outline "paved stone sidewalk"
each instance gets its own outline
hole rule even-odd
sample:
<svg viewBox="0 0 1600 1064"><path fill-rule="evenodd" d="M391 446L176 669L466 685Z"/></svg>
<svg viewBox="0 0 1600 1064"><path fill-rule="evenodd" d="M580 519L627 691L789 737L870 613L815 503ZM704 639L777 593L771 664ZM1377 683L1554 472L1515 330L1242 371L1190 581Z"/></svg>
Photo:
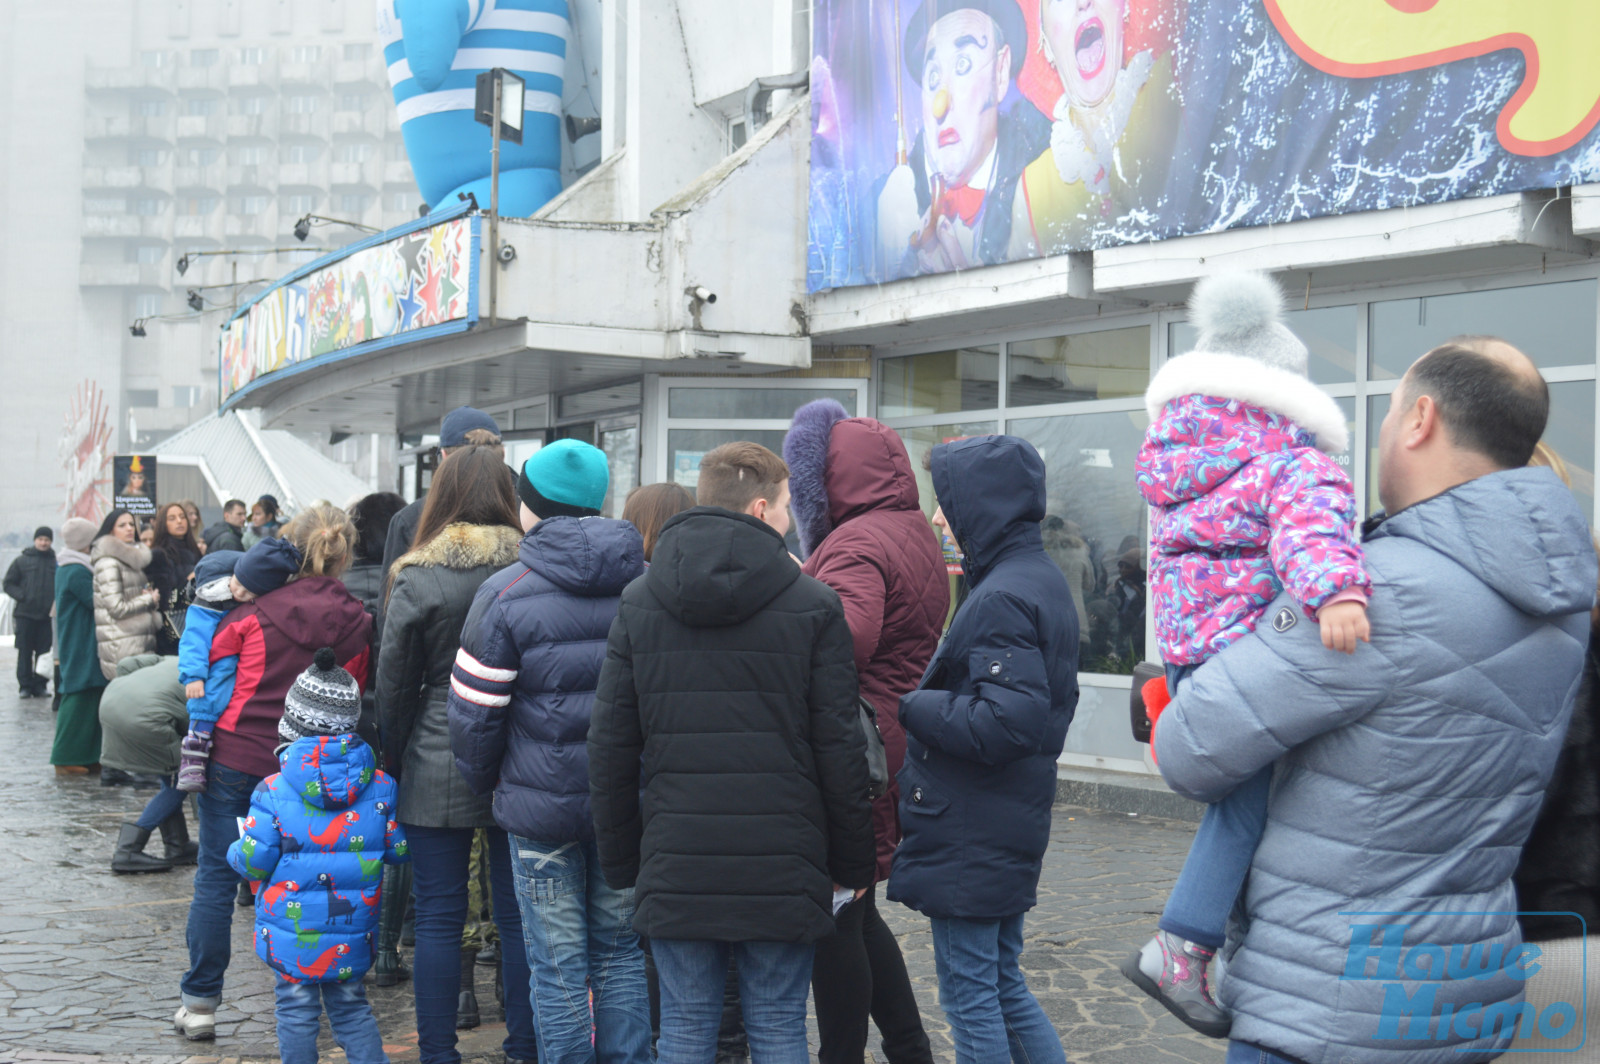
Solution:
<svg viewBox="0 0 1600 1064"><path fill-rule="evenodd" d="M276 1060L271 973L254 958L247 910L235 913L234 958L215 1045L186 1043L170 1031L179 978L186 966L184 930L192 871L116 877L108 869L118 823L137 814L152 792L101 787L96 779L57 780L48 762L54 723L48 700L20 700L0 679L0 745L8 764L0 779L0 1061L166 1064ZM1040 907L1029 917L1023 962L1033 987L1061 1036L1069 1061L1099 1064L1221 1064L1223 1044L1194 1035L1126 983L1115 968L1120 956L1146 938L1192 835L1193 825L1058 807L1041 887ZM939 1009L927 920L894 904L881 908L900 937L939 1062L954 1062L948 1028ZM368 990L395 1064L417 1060L410 986ZM472 1064L499 1064L503 1024L487 1024L462 1036L462 1056ZM487 1020L499 1020L488 969L479 968L478 993ZM12 651L0 647L0 678L14 675ZM325 1061L344 1062L324 1030Z"/></svg>

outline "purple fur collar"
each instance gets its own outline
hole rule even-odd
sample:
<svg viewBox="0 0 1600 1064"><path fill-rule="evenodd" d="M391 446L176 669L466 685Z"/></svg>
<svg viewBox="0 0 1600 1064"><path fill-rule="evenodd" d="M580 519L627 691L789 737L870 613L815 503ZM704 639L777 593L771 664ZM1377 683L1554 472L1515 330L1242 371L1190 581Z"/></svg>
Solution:
<svg viewBox="0 0 1600 1064"><path fill-rule="evenodd" d="M831 431L835 424L850 417L844 407L834 399L818 399L797 409L783 447L784 457L790 469L791 506L797 524L802 556L809 557L832 530L829 501L825 484L825 472Z"/></svg>

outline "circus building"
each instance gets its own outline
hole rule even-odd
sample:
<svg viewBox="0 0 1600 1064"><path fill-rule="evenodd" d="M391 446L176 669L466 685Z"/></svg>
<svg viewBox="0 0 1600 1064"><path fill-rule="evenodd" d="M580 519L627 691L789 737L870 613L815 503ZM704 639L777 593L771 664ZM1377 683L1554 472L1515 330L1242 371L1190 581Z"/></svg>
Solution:
<svg viewBox="0 0 1600 1064"><path fill-rule="evenodd" d="M1363 501L1375 507L1375 434L1400 376L1419 353L1456 334L1500 334L1529 353L1552 386L1550 435L1582 503L1593 515L1600 307L1600 77L1580 48L1600 27L1600 10L1579 0L1537 5L1399 5L1377 0L1303 0L592 0L480 0L468 25L407 26L382 2L377 37L424 214L298 266L245 304L217 335L221 409L250 411L268 429L324 434L381 434L400 447L399 487L411 498L426 487L440 415L466 403L494 414L515 457L569 436L600 445L612 462L612 514L631 485L671 479L693 486L705 451L739 437L778 447L795 407L821 395L884 421L904 437L915 465L939 441L996 431L1027 437L1045 458L1050 486L1044 543L1068 577L1082 628L1083 698L1061 762L1065 779L1135 785L1154 771L1127 728L1128 673L1152 651L1145 589L1147 518L1131 469L1148 418L1143 393L1157 367L1194 345L1184 305L1194 281L1220 269L1263 269L1285 292L1287 324L1310 348L1310 374L1344 409L1353 445L1341 459ZM475 119L475 84L487 52L478 33L512 43L494 59L522 104L521 143L502 143L498 191L490 188L491 129ZM427 5L405 4L406 19L428 19Z"/></svg>

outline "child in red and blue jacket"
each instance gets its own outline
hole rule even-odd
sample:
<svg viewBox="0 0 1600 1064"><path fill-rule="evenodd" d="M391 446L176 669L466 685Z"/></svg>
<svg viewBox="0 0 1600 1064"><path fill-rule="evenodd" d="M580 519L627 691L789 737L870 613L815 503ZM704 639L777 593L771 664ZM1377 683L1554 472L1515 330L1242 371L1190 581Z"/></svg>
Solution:
<svg viewBox="0 0 1600 1064"><path fill-rule="evenodd" d="M1308 349L1282 324L1282 294L1265 275L1234 273L1206 278L1196 288L1189 308L1201 334L1195 351L1173 359L1156 375L1145 396L1151 423L1137 461L1139 491L1153 509L1150 588L1169 695L1200 665L1254 629L1285 590L1295 605L1280 607L1270 622L1285 629L1305 617L1320 625L1324 645L1349 654L1371 635L1365 612L1372 585L1363 565L1352 485L1343 468L1328 456L1346 450L1349 436L1340 406L1306 377ZM1124 974L1190 1026L1215 1038L1227 1035L1231 1020L1212 998L1206 967L1225 938L1225 925L1264 830L1271 767L1207 810L1154 938L1122 965Z"/></svg>
<svg viewBox="0 0 1600 1064"><path fill-rule="evenodd" d="M362 696L353 676L337 666L333 649L324 647L290 690L279 727L281 771L264 779L255 792L238 841L229 846L228 861L241 876L256 883L256 952L277 973L277 1021L281 1055L285 1062L316 1062L319 1018L325 1008L335 1037L352 1064L387 1064L379 1031L363 990L362 977L374 959L383 865L409 861L404 833L394 816L397 784L377 767L373 750L355 734Z"/></svg>

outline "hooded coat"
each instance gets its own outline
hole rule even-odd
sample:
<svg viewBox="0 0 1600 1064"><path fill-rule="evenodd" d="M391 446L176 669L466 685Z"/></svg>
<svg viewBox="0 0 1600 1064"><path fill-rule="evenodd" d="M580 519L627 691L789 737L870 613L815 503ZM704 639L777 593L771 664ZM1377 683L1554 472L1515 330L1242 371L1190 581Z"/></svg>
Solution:
<svg viewBox="0 0 1600 1064"><path fill-rule="evenodd" d="M214 663L232 655L238 657L232 697L213 730L215 763L262 778L277 770L278 723L283 714L285 699L296 678L313 663L316 651L324 646L333 648L337 660L364 691L369 682L370 617L336 577L306 575L227 613L212 640L211 659Z"/></svg>
<svg viewBox="0 0 1600 1064"><path fill-rule="evenodd" d="M864 741L859 722L851 633L837 594L796 567L777 532L751 516L699 506L674 516L664 527L647 573L624 590L596 691L588 743L590 784L597 845L605 878L616 889L635 887L635 929L651 938L811 942L833 932L832 883L859 889L872 885L875 868Z"/></svg>
<svg viewBox="0 0 1600 1064"><path fill-rule="evenodd" d="M459 655L454 655L449 708L450 742L460 774L476 794L493 793L494 820L513 835L556 844L593 839L587 739L594 696L621 590L644 571L642 539L629 522L595 517L556 517L539 522L520 543L516 562L484 582L463 628Z"/></svg>
<svg viewBox="0 0 1600 1064"><path fill-rule="evenodd" d="M1058 758L1078 701L1077 671L1079 644L1076 613L1065 578L1043 549L1040 524L1045 512L1044 464L1034 447L1018 437L985 435L934 448L931 475L943 513L964 556L969 591L917 689L899 700L899 717L908 735L906 760L900 774L902 839L888 886L888 897L933 917L996 920L1032 909L1049 834Z"/></svg>
<svg viewBox="0 0 1600 1064"><path fill-rule="evenodd" d="M1314 1064L1466 1064L1493 1059L1512 1042L1476 1013L1475 1006L1517 1005L1524 983L1492 963L1485 978L1448 977L1425 984L1388 981L1370 959L1364 969L1374 977L1346 977L1352 950L1361 923L1409 924L1404 944L1514 954L1520 942L1512 877L1558 757L1582 671L1598 568L1586 521L1570 492L1548 468L1523 468L1482 476L1369 525L1364 554L1376 590L1370 608L1372 639L1351 655L1331 652L1287 595L1271 604L1272 619L1197 670L1158 721L1153 742L1161 771L1175 792L1212 803L1267 766L1274 766L1266 824L1243 896L1249 929L1231 928L1219 998L1234 1014L1230 1037ZM1398 996L1426 995L1419 1015L1435 1015L1447 1004L1470 1020L1435 1038L1378 1039L1384 1007ZM1406 1020L1398 1032L1421 1031L1422 1020ZM1428 916L1351 916L1417 911Z"/></svg>
<svg viewBox="0 0 1600 1064"><path fill-rule="evenodd" d="M493 826L488 800L473 794L453 763L450 746L448 706L450 679L468 613L483 582L516 559L520 533L512 527L456 523L445 526L431 541L402 555L395 564L386 612L387 631L379 657L375 681L379 733L382 737L384 761L399 775L399 818L402 823L445 828L477 828Z"/></svg>
<svg viewBox="0 0 1600 1064"><path fill-rule="evenodd" d="M149 585L144 572L152 558L150 549L139 543L125 543L108 533L96 541L91 552L94 580L94 613L100 665L106 681L115 678L117 663L124 657L154 652L159 622L155 599L147 593Z"/></svg>
<svg viewBox="0 0 1600 1064"><path fill-rule="evenodd" d="M878 880L887 880L900 836L898 772L905 759L906 740L896 712L901 697L915 688L936 647L949 609L949 579L937 537L920 507L919 492L903 442L893 430L870 418L848 418L841 404L825 399L801 408L785 441L793 509L807 556L802 571L828 585L838 594L851 630L860 695L875 709L892 779L887 792L872 803Z"/></svg>
<svg viewBox="0 0 1600 1064"><path fill-rule="evenodd" d="M409 862L407 840L394 814L395 782L377 768L372 749L355 735L304 737L285 747L280 756L281 771L264 778L254 791L242 836L228 848L228 863L245 879L257 882L255 938L256 954L289 982L358 982L372 964L384 865Z"/></svg>
<svg viewBox="0 0 1600 1064"><path fill-rule="evenodd" d="M124 659L118 665L118 676L107 685L100 700L99 715L102 730L101 765L131 773L170 777L179 768L180 742L189 726L185 694L176 657L147 654Z"/></svg>
<svg viewBox="0 0 1600 1064"><path fill-rule="evenodd" d="M1371 593L1356 534L1357 509L1349 476L1326 454L1343 452L1348 441L1343 415L1335 401L1304 376L1242 356L1195 351L1170 361L1153 380L1145 399L1151 422L1136 462L1140 493L1153 510L1150 585L1161 657L1169 665L1199 664L1253 629L1277 594L1287 588L1310 618L1325 604L1348 593L1363 601Z"/></svg>

